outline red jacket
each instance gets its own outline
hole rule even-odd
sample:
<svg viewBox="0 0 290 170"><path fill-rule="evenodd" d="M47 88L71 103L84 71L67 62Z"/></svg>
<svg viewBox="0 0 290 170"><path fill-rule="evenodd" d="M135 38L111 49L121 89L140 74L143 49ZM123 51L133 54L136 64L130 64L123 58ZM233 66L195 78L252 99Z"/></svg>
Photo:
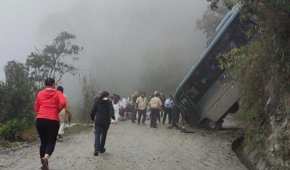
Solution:
<svg viewBox="0 0 290 170"><path fill-rule="evenodd" d="M59 121L59 113L65 106L66 108L66 101L64 95L60 92L53 88L50 88L48 87L38 92L35 102L34 107L34 109L36 113L36 117L37 119L40 118Z"/></svg>

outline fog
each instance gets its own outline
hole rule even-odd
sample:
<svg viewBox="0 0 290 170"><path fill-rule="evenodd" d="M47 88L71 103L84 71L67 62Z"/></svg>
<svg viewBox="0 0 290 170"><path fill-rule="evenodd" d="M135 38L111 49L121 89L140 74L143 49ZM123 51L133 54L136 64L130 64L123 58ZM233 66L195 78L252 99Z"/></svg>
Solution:
<svg viewBox="0 0 290 170"><path fill-rule="evenodd" d="M169 93L173 93L176 87L194 62L204 49L206 45L206 37L195 26L197 19L201 18L207 7L206 0L51 0L47 1L31 0L20 1L16 0L1 0L0 13L1 26L0 30L1 70L0 79L3 79L3 67L8 60L15 59L19 61L25 61L26 56L36 48L40 48L50 42L60 31L67 31L77 36L77 41L84 49L80 56L80 60L74 63L79 69L79 73L76 77L66 76L63 82L67 94L73 103L80 101L80 94L82 77L86 75L94 78L99 88L107 90L124 95L128 95L135 90L150 92L156 89Z"/></svg>

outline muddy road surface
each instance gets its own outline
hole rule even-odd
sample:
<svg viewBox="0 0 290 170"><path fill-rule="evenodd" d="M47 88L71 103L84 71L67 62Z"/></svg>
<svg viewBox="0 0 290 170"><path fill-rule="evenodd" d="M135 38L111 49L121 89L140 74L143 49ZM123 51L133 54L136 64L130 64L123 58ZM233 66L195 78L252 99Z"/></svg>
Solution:
<svg viewBox="0 0 290 170"><path fill-rule="evenodd" d="M106 148L107 152L97 157L93 156L93 145L94 141L93 130L88 130L72 135L65 137L63 142L58 142L54 153L50 160L50 169L53 170L146 170L246 170L235 154L231 149L231 143L235 132L229 131L210 132L196 129L194 133L182 133L178 130L163 127L156 129L152 129L147 126L140 126L126 122L120 122L117 124L112 125L109 131ZM13 151L0 152L0 170L36 170L40 169L40 162L38 158L38 144L33 145Z"/></svg>

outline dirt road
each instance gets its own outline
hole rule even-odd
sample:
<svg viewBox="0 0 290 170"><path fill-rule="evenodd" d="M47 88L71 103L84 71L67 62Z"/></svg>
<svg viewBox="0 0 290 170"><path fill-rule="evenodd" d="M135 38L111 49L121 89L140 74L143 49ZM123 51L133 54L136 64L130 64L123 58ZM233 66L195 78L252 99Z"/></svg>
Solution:
<svg viewBox="0 0 290 170"><path fill-rule="evenodd" d="M107 153L97 157L93 156L93 131L91 130L82 132L65 138L63 142L57 143L56 150L50 161L50 166L51 170L123 170L127 169L130 170L244 170L246 169L240 162L234 153L231 149L231 142L232 138L230 132L225 131L217 132L211 132L199 130L192 134L185 134L177 130L162 128L156 129L152 129L147 126L140 126L126 122L120 122L119 124L111 126L107 141ZM5 170L39 170L40 164L38 157L38 146L37 144L14 151L0 153L0 169Z"/></svg>

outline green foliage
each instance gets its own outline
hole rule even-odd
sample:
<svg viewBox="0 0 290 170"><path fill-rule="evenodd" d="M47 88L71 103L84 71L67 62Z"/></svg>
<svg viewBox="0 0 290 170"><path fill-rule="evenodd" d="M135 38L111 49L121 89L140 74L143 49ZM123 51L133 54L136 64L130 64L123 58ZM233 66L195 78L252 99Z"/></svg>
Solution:
<svg viewBox="0 0 290 170"><path fill-rule="evenodd" d="M260 19L256 19L257 27L253 28L249 33L249 35L256 34L254 40L246 46L236 49L231 50L227 55L225 55L221 61L221 66L228 71L231 72L238 81L240 85L243 108L244 109L243 113L253 112L257 114L255 120L262 121L267 117L265 114L265 107L269 94L269 82L273 80L273 75L277 75L274 81L279 81L277 86L275 88L285 89L290 86L289 78L290 72L290 58L289 41L290 33L289 29L290 25L289 19L289 15L280 11L276 12L276 7L262 6L257 6L257 1L253 1L246 3L247 1L245 1L245 6L243 10L243 15L244 19L251 19L256 16ZM269 5L267 0L267 5ZM259 3L265 2L263 1Z"/></svg>
<svg viewBox="0 0 290 170"><path fill-rule="evenodd" d="M238 81L241 88L241 102L243 106L244 111L243 112L247 113L251 110L254 112L261 112L264 108L265 100L265 96L264 91L266 82L268 82L270 78L270 73L271 69L269 69L269 65L271 61L265 50L266 42L264 41L256 41L245 47L238 49L234 49L229 53L225 56L226 60L223 60L221 66L232 73L232 74Z"/></svg>
<svg viewBox="0 0 290 170"><path fill-rule="evenodd" d="M240 0L206 0L208 1L210 5L209 5L212 10L216 10L216 9L220 8L219 4L222 3L228 8L230 9L231 8L235 5L234 4L238 3Z"/></svg>
<svg viewBox="0 0 290 170"><path fill-rule="evenodd" d="M245 138L244 145L246 145L248 150L263 150L264 146L265 147L264 143L264 139L266 135L264 129L260 128L255 128L251 127L253 128L247 128L245 132ZM261 154L263 153L258 153Z"/></svg>
<svg viewBox="0 0 290 170"><path fill-rule="evenodd" d="M11 141L19 139L19 137L20 133L24 131L25 129L30 127L31 126L31 122L30 120L22 119L13 119L6 122L4 123L6 124L0 124L0 138Z"/></svg>
<svg viewBox="0 0 290 170"><path fill-rule="evenodd" d="M239 0L223 0L224 3L227 8L231 9L235 4L239 2Z"/></svg>
<svg viewBox="0 0 290 170"><path fill-rule="evenodd" d="M34 95L32 82L28 80L28 74L24 64L13 61L9 61L5 67L6 82L0 82L0 96L1 94L0 103L1 110L0 113L0 138L7 140L14 140L18 139L19 133L33 124L33 113L32 108Z"/></svg>
<svg viewBox="0 0 290 170"><path fill-rule="evenodd" d="M0 123L16 118L24 119L33 120L32 107L33 99L34 95L33 86L32 82L28 80L28 75L27 71L22 63L18 63L14 61L10 61L5 67L6 83L2 82L0 85L0 91L1 97L0 101L1 111L1 116Z"/></svg>
<svg viewBox="0 0 290 170"><path fill-rule="evenodd" d="M286 12L290 12L290 1L288 0L267 0L265 1L266 0L262 1L267 5L278 10L281 10Z"/></svg>
<svg viewBox="0 0 290 170"><path fill-rule="evenodd" d="M73 60L77 60L78 58L77 56L82 49L79 45L71 43L76 38L75 35L65 32L61 32L54 40L51 44L46 46L42 51L37 50L36 52L32 52L28 57L26 61L26 65L29 71L29 78L36 82L39 87L45 79L49 77L55 78L57 82L61 80L64 74L69 73L74 75L77 69L72 64L68 64L68 58Z"/></svg>
<svg viewBox="0 0 290 170"><path fill-rule="evenodd" d="M249 110L245 111L242 107L243 110L242 110L237 113L237 117L238 119L243 121L246 122L251 122L257 118L257 115L255 111Z"/></svg>

